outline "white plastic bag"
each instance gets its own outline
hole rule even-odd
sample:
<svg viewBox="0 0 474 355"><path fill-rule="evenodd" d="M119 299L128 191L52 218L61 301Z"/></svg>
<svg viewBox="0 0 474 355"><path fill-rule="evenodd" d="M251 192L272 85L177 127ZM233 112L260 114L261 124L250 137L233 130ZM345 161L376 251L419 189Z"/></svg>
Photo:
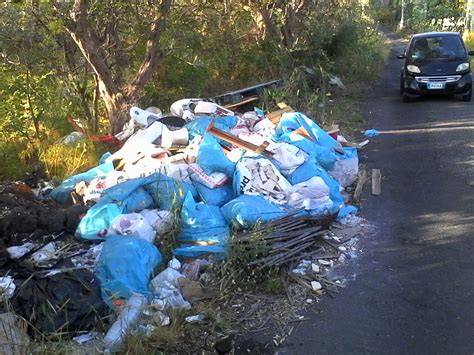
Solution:
<svg viewBox="0 0 474 355"><path fill-rule="evenodd" d="M184 277L180 272L170 267L168 267L163 271L159 273L156 277L152 279L151 284L155 292L159 294L162 288L179 288L178 279Z"/></svg>
<svg viewBox="0 0 474 355"><path fill-rule="evenodd" d="M356 152L351 154L345 153L349 156L347 158L338 160L334 165L334 167L329 173L342 187L346 187L351 185L357 180L358 174L358 167L359 163L358 159L357 150Z"/></svg>
<svg viewBox="0 0 474 355"><path fill-rule="evenodd" d="M156 232L158 236L160 236L170 231L173 227L173 214L169 211L164 210L160 211L156 210L149 210L145 209L140 212L148 223Z"/></svg>
<svg viewBox="0 0 474 355"><path fill-rule="evenodd" d="M333 203L329 197L330 191L329 187L325 183L322 178L316 176L304 182L295 185L288 189L287 194L288 204L293 207L299 209L303 208L307 210L320 210L322 211L331 207Z"/></svg>
<svg viewBox="0 0 474 355"><path fill-rule="evenodd" d="M121 235L134 236L138 237L152 243L155 241L156 234L152 227L146 220L142 214L138 213L131 213L129 214L124 214L120 215L113 220L111 225L112 231L114 231Z"/></svg>
<svg viewBox="0 0 474 355"><path fill-rule="evenodd" d="M287 143L271 143L267 148L268 151L274 153L273 157L280 165L281 172L286 176L290 174L307 160L308 155L295 146Z"/></svg>
<svg viewBox="0 0 474 355"><path fill-rule="evenodd" d="M184 299L179 289L178 279L185 277L180 272L170 267L168 267L154 278L151 282L155 296L155 298L152 303L158 306L162 311L168 308L185 309L191 309L191 304Z"/></svg>
<svg viewBox="0 0 474 355"><path fill-rule="evenodd" d="M0 277L0 300L4 300L12 298L14 294L16 287L14 283L14 279L10 276L6 276L4 277Z"/></svg>

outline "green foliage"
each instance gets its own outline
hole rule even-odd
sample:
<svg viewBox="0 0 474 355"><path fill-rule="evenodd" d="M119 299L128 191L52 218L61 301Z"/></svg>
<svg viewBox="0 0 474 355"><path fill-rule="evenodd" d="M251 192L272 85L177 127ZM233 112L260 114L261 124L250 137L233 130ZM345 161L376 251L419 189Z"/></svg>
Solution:
<svg viewBox="0 0 474 355"><path fill-rule="evenodd" d="M25 161L19 157L25 146L21 144L13 144L7 141L0 141L0 160L2 163L2 167L0 170L0 180L9 180L14 181L23 179L28 171L28 167Z"/></svg>
<svg viewBox="0 0 474 355"><path fill-rule="evenodd" d="M463 28L454 23L458 19L464 18L466 12L467 0L459 0L455 1L449 0L405 0L405 21L402 33L411 33L433 31L462 31ZM393 0L386 6L379 6L372 4L370 8L370 12L374 19L390 26L395 26L399 24L402 10L402 2L399 0ZM450 24L442 19L451 19L455 21Z"/></svg>
<svg viewBox="0 0 474 355"><path fill-rule="evenodd" d="M46 175L51 178L55 178L61 181L65 178L86 170L93 167L97 164L101 152L98 151L98 147L91 142L77 142L79 143L69 145L63 144L45 145L41 145L37 147L39 155L38 157L41 164L44 166Z"/></svg>

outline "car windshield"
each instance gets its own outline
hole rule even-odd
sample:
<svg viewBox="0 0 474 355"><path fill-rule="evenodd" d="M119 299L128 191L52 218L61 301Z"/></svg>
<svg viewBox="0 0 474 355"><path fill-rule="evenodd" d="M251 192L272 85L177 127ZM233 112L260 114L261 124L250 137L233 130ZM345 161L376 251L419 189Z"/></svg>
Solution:
<svg viewBox="0 0 474 355"><path fill-rule="evenodd" d="M459 37L455 36L440 36L436 37L423 37L414 39L410 49L409 57L414 61L448 60L461 59L466 58L466 51Z"/></svg>

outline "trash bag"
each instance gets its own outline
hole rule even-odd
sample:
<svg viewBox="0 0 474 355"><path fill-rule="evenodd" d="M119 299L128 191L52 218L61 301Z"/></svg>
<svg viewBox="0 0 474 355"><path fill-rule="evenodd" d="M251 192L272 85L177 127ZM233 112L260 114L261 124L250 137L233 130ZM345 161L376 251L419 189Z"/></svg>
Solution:
<svg viewBox="0 0 474 355"><path fill-rule="evenodd" d="M357 180L358 174L358 167L359 163L357 149L355 148L344 148L345 155L339 159L335 164L333 168L328 172L342 187L346 187L351 185Z"/></svg>
<svg viewBox="0 0 474 355"><path fill-rule="evenodd" d="M220 187L210 188L196 181L195 180L194 184L202 201L207 204L216 206L220 207L235 198L235 195L233 187L231 184L224 185Z"/></svg>
<svg viewBox="0 0 474 355"><path fill-rule="evenodd" d="M310 156L308 160L291 174L288 177L288 181L293 185L307 181L313 177L317 176L321 177L325 184L329 187L330 191L329 197L333 203L332 207L328 209L327 213L332 214L336 213L342 206L344 202L343 198L340 191L340 185L330 176L328 172L321 167L317 162L314 156ZM320 214L317 210L315 214Z"/></svg>
<svg viewBox="0 0 474 355"><path fill-rule="evenodd" d="M302 127L306 129L316 144L331 149L339 145L339 143L326 132L322 129L312 120L302 113L296 112L290 113L284 113L281 118L276 128L276 134L279 136L285 133L289 133Z"/></svg>
<svg viewBox="0 0 474 355"><path fill-rule="evenodd" d="M270 160L263 158L243 158L237 163L233 181L234 192L237 196L242 194L263 196L268 200L275 203L284 204L285 195L284 192L288 190L291 186L287 180L273 164Z"/></svg>
<svg viewBox="0 0 474 355"><path fill-rule="evenodd" d="M155 210L144 210L139 213L145 218L148 223L156 232L158 237L172 230L174 221L173 213L171 211L161 210L163 211Z"/></svg>
<svg viewBox="0 0 474 355"><path fill-rule="evenodd" d="M206 130L210 123L214 120L215 122L215 127L227 132L238 123L238 118L234 116L225 116L217 118L215 117L203 116L199 118L188 123L184 126L189 130L190 140L197 136L204 136Z"/></svg>
<svg viewBox="0 0 474 355"><path fill-rule="evenodd" d="M228 246L228 240L230 231L226 221L220 210L217 206L208 205L204 203L196 203L192 195L188 193L183 203L181 214L181 230L177 239L181 243L181 247L174 250L173 254L177 256L188 257L196 257L204 254L213 253L224 254Z"/></svg>
<svg viewBox="0 0 474 355"><path fill-rule="evenodd" d="M128 180L113 186L104 191L101 202L111 203L115 203L123 208L124 213L129 213L139 211L143 209L151 207L154 203L153 198L142 188L147 184L154 182L160 177L160 174L153 174L146 177L141 177Z"/></svg>
<svg viewBox="0 0 474 355"><path fill-rule="evenodd" d="M154 208L155 203L152 197L145 189L140 187L131 193L122 203L123 213L127 213L138 212L144 209L150 208Z"/></svg>
<svg viewBox="0 0 474 355"><path fill-rule="evenodd" d="M330 191L329 187L325 183L322 178L318 176L315 176L304 182L294 185L287 191L288 205L295 209L300 209L311 210L315 214L324 214L328 209L332 207L333 203L329 197Z"/></svg>
<svg viewBox="0 0 474 355"><path fill-rule="evenodd" d="M208 133L205 133L203 137L203 141L201 142L197 156L197 163L204 171L208 175L214 172L221 172L231 177L233 175L235 168L235 164L228 159L224 153L217 139Z"/></svg>
<svg viewBox="0 0 474 355"><path fill-rule="evenodd" d="M121 236L114 236L107 239L103 247L99 260L97 264L96 273L101 283L102 297L105 302L110 305L113 299L121 298L128 299L135 293L146 295L151 294L150 282L153 271L162 261L162 257L158 249L152 244L142 239L133 237Z"/></svg>
<svg viewBox="0 0 474 355"><path fill-rule="evenodd" d="M169 210L181 204L188 192L191 192L194 198L198 198L197 190L192 184L182 181L178 181L170 177L157 173L159 174L154 174L156 181L145 186L146 191L150 194L158 208L165 210Z"/></svg>
<svg viewBox="0 0 474 355"><path fill-rule="evenodd" d="M34 274L22 284L12 302L13 309L24 318L33 326L31 329L35 336L42 337L44 333L86 331L94 328L109 311L107 306L100 297L100 288L98 280L92 272L83 269L65 272L41 278Z"/></svg>
<svg viewBox="0 0 474 355"><path fill-rule="evenodd" d="M120 215L113 220L111 226L111 232L115 234L130 236L134 236L145 240L151 243L153 243L155 239L156 235L155 231L142 214L138 213L131 213L129 214L124 214Z"/></svg>
<svg viewBox="0 0 474 355"><path fill-rule="evenodd" d="M311 141L300 135L295 133L289 132L276 137L275 138L277 142L284 142L289 143L299 148L308 154L313 155L321 166L327 170L333 169L334 165L337 161L338 157L332 149L322 146L316 143Z"/></svg>
<svg viewBox="0 0 474 355"><path fill-rule="evenodd" d="M61 185L52 190L49 196L60 203L66 204L70 199L70 193L73 191L76 184L82 181L89 182L95 178L100 177L105 177L109 173L114 170L113 163L104 163L83 173L78 174L70 177L64 180Z"/></svg>
<svg viewBox="0 0 474 355"><path fill-rule="evenodd" d="M268 201L261 196L241 195L224 205L221 209L221 211L227 222L230 223L237 228L246 228L250 227L259 221L266 222L285 216L286 212L283 208Z"/></svg>
<svg viewBox="0 0 474 355"><path fill-rule="evenodd" d="M354 214L354 215L358 212L358 208L354 206L350 205L346 205L340 209L338 214L337 217L338 222L349 215Z"/></svg>
<svg viewBox="0 0 474 355"><path fill-rule="evenodd" d="M122 214L122 208L113 203L105 203L101 201L89 209L84 217L80 221L75 233L78 238L89 240L101 240L111 234L109 230L113 220L121 214Z"/></svg>

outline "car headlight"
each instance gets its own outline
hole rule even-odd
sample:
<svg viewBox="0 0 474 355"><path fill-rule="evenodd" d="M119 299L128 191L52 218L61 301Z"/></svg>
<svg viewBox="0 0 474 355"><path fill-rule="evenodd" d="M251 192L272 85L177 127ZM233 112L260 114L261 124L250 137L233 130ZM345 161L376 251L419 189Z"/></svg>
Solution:
<svg viewBox="0 0 474 355"><path fill-rule="evenodd" d="M470 65L466 62L467 63L463 63L457 66L456 71L457 72L459 72L463 71L468 70Z"/></svg>
<svg viewBox="0 0 474 355"><path fill-rule="evenodd" d="M420 68L414 65L408 65L407 68L408 71L412 73L421 73L421 72Z"/></svg>

